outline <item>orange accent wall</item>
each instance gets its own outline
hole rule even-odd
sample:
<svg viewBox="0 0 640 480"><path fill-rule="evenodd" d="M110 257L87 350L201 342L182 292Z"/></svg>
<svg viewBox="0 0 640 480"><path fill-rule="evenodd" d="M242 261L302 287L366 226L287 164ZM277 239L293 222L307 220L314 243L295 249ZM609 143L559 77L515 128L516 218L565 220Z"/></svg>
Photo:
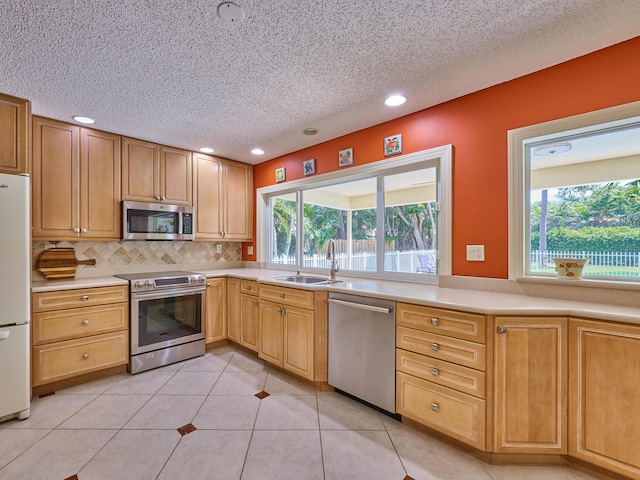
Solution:
<svg viewBox="0 0 640 480"><path fill-rule="evenodd" d="M254 167L255 188L275 184L275 168L286 167L287 181L303 178L302 160L316 158L316 175L338 169L337 154L340 149L353 147L355 166L383 159L383 138L400 132L403 136L403 155L446 144L453 144L453 208L452 271L453 275L499 278L508 278L508 167L507 134L508 130L640 100L640 36L630 40L528 75L450 101L430 108L277 158ZM466 244L485 244L485 262L466 262ZM255 256L245 256L244 260L255 260Z"/></svg>

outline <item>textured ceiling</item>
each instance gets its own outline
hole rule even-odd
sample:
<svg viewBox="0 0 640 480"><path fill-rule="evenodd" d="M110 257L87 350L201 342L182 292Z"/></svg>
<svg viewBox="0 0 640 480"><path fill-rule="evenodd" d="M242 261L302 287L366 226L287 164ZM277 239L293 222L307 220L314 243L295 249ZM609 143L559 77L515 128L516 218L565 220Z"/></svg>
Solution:
<svg viewBox="0 0 640 480"><path fill-rule="evenodd" d="M640 0L236 0L246 15L240 23L227 23L217 15L218 0L3 0L0 4L0 92L31 99L33 113L70 122L73 114L96 118L95 128L192 150L211 145L217 155L254 164L376 124L512 79L640 35ZM403 106L389 109L382 101L390 93L404 93L409 100ZM304 128L315 127L320 132L315 137L301 134ZM258 146L267 152L258 158L248 152Z"/></svg>

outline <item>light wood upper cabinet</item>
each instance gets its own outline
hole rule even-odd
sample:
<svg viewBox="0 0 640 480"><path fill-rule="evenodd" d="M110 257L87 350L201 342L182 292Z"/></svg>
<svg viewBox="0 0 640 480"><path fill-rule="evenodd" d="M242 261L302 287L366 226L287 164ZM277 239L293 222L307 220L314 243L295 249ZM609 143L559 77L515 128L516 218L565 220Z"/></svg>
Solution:
<svg viewBox="0 0 640 480"><path fill-rule="evenodd" d="M123 137L122 148L122 200L183 205L192 205L192 177L191 152L159 145L135 139Z"/></svg>
<svg viewBox="0 0 640 480"><path fill-rule="evenodd" d="M640 451L637 440L640 429L640 410L638 406L638 380L640 376L640 327L633 325L622 325L612 323L569 319L569 347L570 353L569 368L570 390L569 427L569 455L631 478L640 479Z"/></svg>
<svg viewBox="0 0 640 480"><path fill-rule="evenodd" d="M222 240L247 241L253 239L253 166L217 158L212 156L193 153L193 186L194 204L196 211L196 224L195 235L197 240Z"/></svg>
<svg viewBox="0 0 640 480"><path fill-rule="evenodd" d="M0 173L17 174L29 172L29 143L31 114L30 101L2 94L0 94Z"/></svg>
<svg viewBox="0 0 640 480"><path fill-rule="evenodd" d="M223 277L221 278L207 278L207 284L205 314L205 335L206 343L227 339L227 290L227 280Z"/></svg>
<svg viewBox="0 0 640 480"><path fill-rule="evenodd" d="M119 239L121 211L120 204L120 136L39 117L33 117L33 221L33 238L50 240L69 239Z"/></svg>
<svg viewBox="0 0 640 480"><path fill-rule="evenodd" d="M496 330L494 348L494 422L494 451L500 453L567 454L567 318L511 317L495 317Z"/></svg>
<svg viewBox="0 0 640 480"><path fill-rule="evenodd" d="M192 192L192 153L188 151L167 147L161 146L160 151L160 177L161 183L160 194L162 203L166 203L180 205L193 205Z"/></svg>

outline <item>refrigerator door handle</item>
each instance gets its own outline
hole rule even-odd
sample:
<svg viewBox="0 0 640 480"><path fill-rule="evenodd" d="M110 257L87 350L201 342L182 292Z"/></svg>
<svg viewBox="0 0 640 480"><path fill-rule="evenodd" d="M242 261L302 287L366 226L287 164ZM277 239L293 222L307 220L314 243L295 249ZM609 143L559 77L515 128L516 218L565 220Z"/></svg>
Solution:
<svg viewBox="0 0 640 480"><path fill-rule="evenodd" d="M9 337L10 331L6 330L8 331L0 331L0 340L7 339Z"/></svg>

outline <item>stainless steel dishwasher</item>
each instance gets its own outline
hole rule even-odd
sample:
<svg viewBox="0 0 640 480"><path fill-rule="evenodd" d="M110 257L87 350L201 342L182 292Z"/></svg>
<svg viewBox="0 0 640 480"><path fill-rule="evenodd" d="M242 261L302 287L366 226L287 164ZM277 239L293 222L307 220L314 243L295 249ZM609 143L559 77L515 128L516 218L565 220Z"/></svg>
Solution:
<svg viewBox="0 0 640 480"><path fill-rule="evenodd" d="M395 414L395 302L367 297L335 293L329 293L328 346L328 383L338 390L362 400L387 412Z"/></svg>

